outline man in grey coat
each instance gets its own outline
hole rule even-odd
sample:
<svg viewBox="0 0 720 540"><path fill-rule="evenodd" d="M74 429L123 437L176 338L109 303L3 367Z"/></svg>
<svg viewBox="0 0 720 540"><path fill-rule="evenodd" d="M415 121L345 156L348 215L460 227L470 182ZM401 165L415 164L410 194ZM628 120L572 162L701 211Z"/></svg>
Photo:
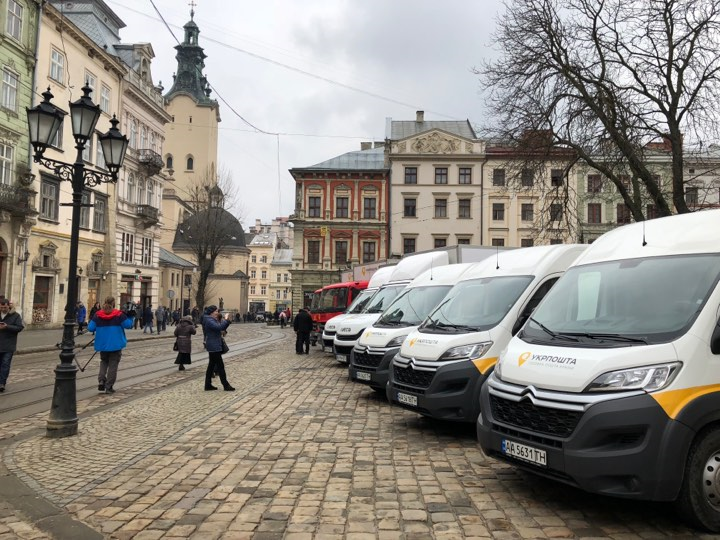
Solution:
<svg viewBox="0 0 720 540"><path fill-rule="evenodd" d="M9 299L2 297L0 300L0 393L5 391L5 386L10 372L11 362L17 347L17 335L25 328L20 314L12 310Z"/></svg>

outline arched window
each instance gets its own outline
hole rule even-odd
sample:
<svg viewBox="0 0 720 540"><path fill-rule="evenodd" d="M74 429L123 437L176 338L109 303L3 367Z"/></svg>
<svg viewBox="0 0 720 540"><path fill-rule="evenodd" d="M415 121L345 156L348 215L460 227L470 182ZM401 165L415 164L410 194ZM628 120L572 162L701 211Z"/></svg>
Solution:
<svg viewBox="0 0 720 540"><path fill-rule="evenodd" d="M147 204L151 206L154 206L155 201L154 200L154 182L150 180L148 180L147 189Z"/></svg>
<svg viewBox="0 0 720 540"><path fill-rule="evenodd" d="M144 125L141 127L140 142L140 149L147 149L147 129Z"/></svg>
<svg viewBox="0 0 720 540"><path fill-rule="evenodd" d="M187 159L187 163L186 170L193 170L194 166L194 162L193 157L188 157Z"/></svg>
<svg viewBox="0 0 720 540"><path fill-rule="evenodd" d="M138 204L144 204L145 198L145 182L143 179L139 179L137 185L137 200Z"/></svg>
<svg viewBox="0 0 720 540"><path fill-rule="evenodd" d="M136 188L134 175L131 172L128 178L127 195L127 199L129 203L133 204L135 201L135 192Z"/></svg>
<svg viewBox="0 0 720 540"><path fill-rule="evenodd" d="M129 146L132 148L137 148L137 125L136 121L132 120L131 122L130 129L130 137Z"/></svg>
<svg viewBox="0 0 720 540"><path fill-rule="evenodd" d="M166 166L168 169L172 169L173 167L173 157L172 155L168 155L166 158Z"/></svg>

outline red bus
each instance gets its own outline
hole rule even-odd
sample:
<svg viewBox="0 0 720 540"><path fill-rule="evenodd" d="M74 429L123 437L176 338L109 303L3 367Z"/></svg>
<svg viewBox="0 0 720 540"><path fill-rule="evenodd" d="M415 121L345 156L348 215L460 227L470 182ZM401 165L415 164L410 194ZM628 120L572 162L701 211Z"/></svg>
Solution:
<svg viewBox="0 0 720 540"><path fill-rule="evenodd" d="M311 314L313 322L313 330L311 334L311 344L316 345L319 338L322 334L325 323L331 318L343 313L361 291L367 288L369 281L351 281L333 284L323 287L318 295L316 290L313 300L313 305L311 309Z"/></svg>

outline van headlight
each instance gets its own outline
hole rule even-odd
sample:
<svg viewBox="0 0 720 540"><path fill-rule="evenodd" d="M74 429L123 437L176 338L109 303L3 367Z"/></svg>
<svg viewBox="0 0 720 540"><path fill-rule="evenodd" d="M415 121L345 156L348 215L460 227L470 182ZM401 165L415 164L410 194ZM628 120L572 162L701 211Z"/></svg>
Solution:
<svg viewBox="0 0 720 540"><path fill-rule="evenodd" d="M496 363L494 368L494 372L498 380L502 380L502 362L500 357Z"/></svg>
<svg viewBox="0 0 720 540"><path fill-rule="evenodd" d="M385 347L388 348L401 347L406 337L404 334L403 336L399 336L392 339L387 343Z"/></svg>
<svg viewBox="0 0 720 540"><path fill-rule="evenodd" d="M470 344L451 348L441 355L438 361L446 361L468 359L474 359L482 357L490 348L494 342L482 342L480 343Z"/></svg>
<svg viewBox="0 0 720 540"><path fill-rule="evenodd" d="M678 373L682 363L680 362L674 362L665 364L614 371L606 373L596 378L587 388L588 391L611 391L644 390L650 392L659 390L669 385Z"/></svg>

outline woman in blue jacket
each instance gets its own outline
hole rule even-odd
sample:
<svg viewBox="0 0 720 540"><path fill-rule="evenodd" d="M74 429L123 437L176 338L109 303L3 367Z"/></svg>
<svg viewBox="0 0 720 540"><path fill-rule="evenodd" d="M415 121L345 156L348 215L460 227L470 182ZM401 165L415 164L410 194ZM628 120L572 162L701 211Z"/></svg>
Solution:
<svg viewBox="0 0 720 540"><path fill-rule="evenodd" d="M217 373L225 391L234 391L234 389L227 380L222 356L223 348L223 342L222 333L227 329L230 324L229 320L223 319L216 306L212 305L206 308L202 321L202 326L204 334L204 341L205 347L209 354L209 361L206 372L205 379L205 391L218 389L210 383L213 373Z"/></svg>
<svg viewBox="0 0 720 540"><path fill-rule="evenodd" d="M116 380L118 368L122 353L127 344L127 340L124 330L132 328L134 319L127 316L125 312L115 309L115 297L106 297L102 310L98 311L88 325L88 330L95 333L94 345L95 351L100 352L100 369L98 377L98 389L101 393L114 394L113 386Z"/></svg>

